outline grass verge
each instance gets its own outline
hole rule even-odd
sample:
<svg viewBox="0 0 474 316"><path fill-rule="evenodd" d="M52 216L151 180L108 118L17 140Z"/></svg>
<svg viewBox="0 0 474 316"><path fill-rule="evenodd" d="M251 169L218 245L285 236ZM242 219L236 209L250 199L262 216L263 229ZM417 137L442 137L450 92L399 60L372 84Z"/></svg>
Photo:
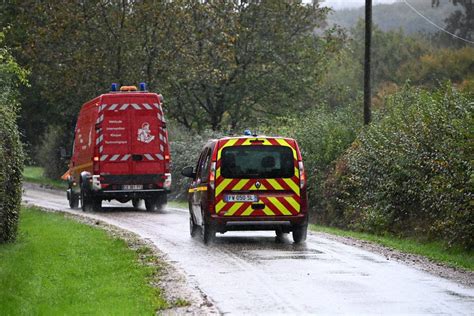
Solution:
<svg viewBox="0 0 474 316"><path fill-rule="evenodd" d="M172 201L168 201L168 205L172 207L184 209L188 210L188 202L186 201L174 200L170 200Z"/></svg>
<svg viewBox="0 0 474 316"><path fill-rule="evenodd" d="M29 182L41 184L57 189L67 189L67 185L66 181L63 181L59 179L50 179L44 176L42 167L41 167L28 166L24 168L23 173L23 177L26 182Z"/></svg>
<svg viewBox="0 0 474 316"><path fill-rule="evenodd" d="M18 239L16 243L0 245L0 310L6 315L94 314L121 315L153 315L156 310L168 307L168 303L162 298L159 291L149 285L151 278L157 271L156 267L146 266L138 262L139 253L129 249L123 240L111 237L104 231L66 218L61 214L44 212L34 208L22 208L20 219Z"/></svg>
<svg viewBox="0 0 474 316"><path fill-rule="evenodd" d="M458 248L452 248L446 249L445 245L441 242L422 242L412 239L400 238L393 236L379 236L371 234L352 231L348 231L336 228L311 224L310 225L310 229L314 231L327 233L339 236L355 238L356 239L369 241L378 244L398 250L402 252L424 256L434 261L446 264L449 266L459 268L463 268L467 270L474 271L474 252Z"/></svg>

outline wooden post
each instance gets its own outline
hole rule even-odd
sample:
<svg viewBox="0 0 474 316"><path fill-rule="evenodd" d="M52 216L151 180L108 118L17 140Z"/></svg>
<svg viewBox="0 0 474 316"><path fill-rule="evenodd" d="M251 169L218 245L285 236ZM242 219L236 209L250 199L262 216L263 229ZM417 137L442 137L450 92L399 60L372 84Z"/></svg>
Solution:
<svg viewBox="0 0 474 316"><path fill-rule="evenodd" d="M364 124L367 125L371 122L371 86L370 81L371 77L370 73L371 57L371 44L372 22L372 0L366 0L365 5L365 51L364 74Z"/></svg>

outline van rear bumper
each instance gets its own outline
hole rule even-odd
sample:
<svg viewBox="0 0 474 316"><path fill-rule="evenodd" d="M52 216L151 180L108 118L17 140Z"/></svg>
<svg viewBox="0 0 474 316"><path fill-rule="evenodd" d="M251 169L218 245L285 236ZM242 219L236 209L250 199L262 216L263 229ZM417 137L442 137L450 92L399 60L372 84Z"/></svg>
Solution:
<svg viewBox="0 0 474 316"><path fill-rule="evenodd" d="M211 224L215 226L217 231L223 233L227 231L247 231L251 230L255 231L262 230L281 230L284 232L291 232L295 226L302 226L308 224L308 214L300 214L293 216L271 216L249 217L229 217L223 218L222 216L214 215L210 217Z"/></svg>

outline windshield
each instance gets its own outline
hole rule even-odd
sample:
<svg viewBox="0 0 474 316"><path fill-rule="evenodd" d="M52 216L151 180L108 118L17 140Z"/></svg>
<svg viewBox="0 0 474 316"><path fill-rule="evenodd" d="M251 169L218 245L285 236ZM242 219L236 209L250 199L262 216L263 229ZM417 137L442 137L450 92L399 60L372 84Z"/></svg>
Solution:
<svg viewBox="0 0 474 316"><path fill-rule="evenodd" d="M290 148L285 146L237 146L223 148L221 162L221 175L226 178L291 178L294 174L294 169L293 154Z"/></svg>

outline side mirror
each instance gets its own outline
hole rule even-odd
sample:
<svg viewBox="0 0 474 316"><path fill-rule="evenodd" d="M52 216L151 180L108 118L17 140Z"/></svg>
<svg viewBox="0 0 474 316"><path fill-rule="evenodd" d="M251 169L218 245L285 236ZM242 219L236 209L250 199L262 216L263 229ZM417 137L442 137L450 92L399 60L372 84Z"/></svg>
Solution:
<svg viewBox="0 0 474 316"><path fill-rule="evenodd" d="M193 169L195 169L191 166L189 166L182 169L181 174L182 175L186 177L193 178L195 178L196 174Z"/></svg>
<svg viewBox="0 0 474 316"><path fill-rule="evenodd" d="M69 155L64 147L60 147L59 149L60 153L60 158L64 160L70 159L71 157L71 155Z"/></svg>

